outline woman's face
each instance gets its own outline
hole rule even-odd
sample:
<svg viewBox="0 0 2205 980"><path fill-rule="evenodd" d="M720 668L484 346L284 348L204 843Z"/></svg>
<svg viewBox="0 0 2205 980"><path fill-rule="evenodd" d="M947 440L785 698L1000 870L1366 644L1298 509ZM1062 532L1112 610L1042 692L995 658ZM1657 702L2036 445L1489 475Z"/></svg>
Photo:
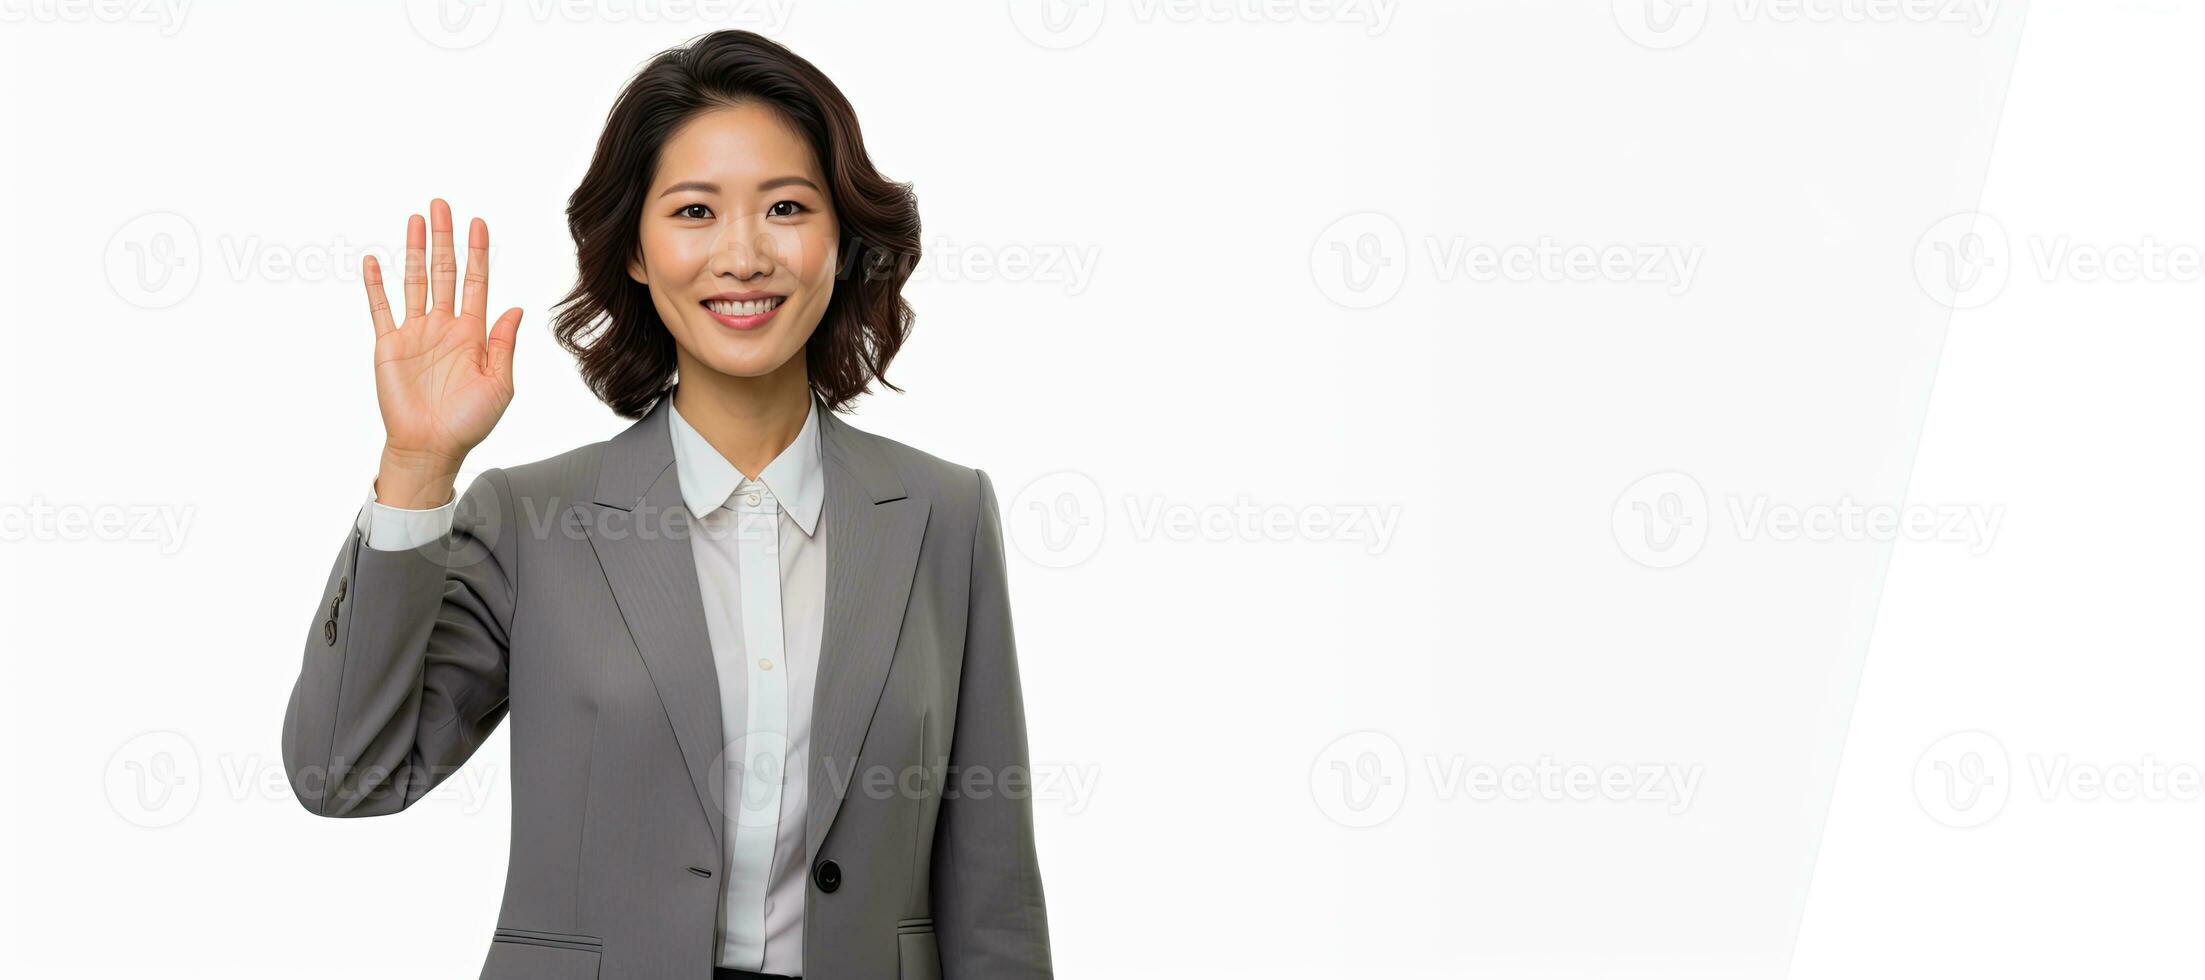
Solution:
<svg viewBox="0 0 2205 980"><path fill-rule="evenodd" d="M768 107L754 103L702 112L677 129L661 153L640 220L641 260L629 263L631 277L649 287L655 307L677 342L683 374L703 370L752 379L783 370L804 371L801 352L829 306L834 279L838 226L817 160L806 142Z"/></svg>

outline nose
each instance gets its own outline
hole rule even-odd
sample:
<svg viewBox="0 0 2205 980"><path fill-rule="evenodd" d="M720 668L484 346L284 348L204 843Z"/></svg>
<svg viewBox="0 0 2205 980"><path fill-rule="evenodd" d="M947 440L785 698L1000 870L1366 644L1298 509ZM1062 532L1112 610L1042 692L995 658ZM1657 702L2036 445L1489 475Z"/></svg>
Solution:
<svg viewBox="0 0 2205 980"><path fill-rule="evenodd" d="M723 224L712 246L709 272L715 276L729 276L741 281L772 274L778 259L771 236L757 224L737 217Z"/></svg>

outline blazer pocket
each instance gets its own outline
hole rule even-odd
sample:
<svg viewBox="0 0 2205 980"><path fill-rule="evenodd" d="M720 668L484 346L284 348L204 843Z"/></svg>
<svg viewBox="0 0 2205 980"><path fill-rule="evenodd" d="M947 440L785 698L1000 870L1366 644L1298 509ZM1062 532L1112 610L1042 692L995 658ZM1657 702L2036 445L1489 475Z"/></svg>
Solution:
<svg viewBox="0 0 2205 980"><path fill-rule="evenodd" d="M601 937L499 926L494 931L494 940L569 948L577 948L594 952L600 950L603 944Z"/></svg>
<svg viewBox="0 0 2205 980"><path fill-rule="evenodd" d="M599 980L602 943L588 937L541 938L550 934L522 933L498 929L479 980ZM572 940L588 940L589 945Z"/></svg>
<svg viewBox="0 0 2205 980"><path fill-rule="evenodd" d="M941 969L936 935L931 917L898 920L897 924L898 956L898 980L941 980Z"/></svg>

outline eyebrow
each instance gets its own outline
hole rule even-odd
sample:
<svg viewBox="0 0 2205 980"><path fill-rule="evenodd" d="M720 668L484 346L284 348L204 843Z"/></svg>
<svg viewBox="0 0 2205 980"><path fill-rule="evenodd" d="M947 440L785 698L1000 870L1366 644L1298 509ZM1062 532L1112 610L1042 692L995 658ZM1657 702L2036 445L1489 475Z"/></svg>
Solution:
<svg viewBox="0 0 2205 980"><path fill-rule="evenodd" d="M817 185L804 177L792 175L774 178L761 182L757 189L762 192L785 186L801 186L809 188L816 193L823 193ZM684 191L700 191L718 195L721 191L720 185L712 182L691 180L676 183L663 190L658 196L662 197Z"/></svg>

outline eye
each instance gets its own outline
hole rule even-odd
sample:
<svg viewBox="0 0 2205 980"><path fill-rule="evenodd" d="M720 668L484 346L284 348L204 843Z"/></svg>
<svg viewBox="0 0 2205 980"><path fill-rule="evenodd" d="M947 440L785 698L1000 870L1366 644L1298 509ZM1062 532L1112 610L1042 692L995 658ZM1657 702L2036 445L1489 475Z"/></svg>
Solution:
<svg viewBox="0 0 2205 980"><path fill-rule="evenodd" d="M811 210L801 204L792 200L783 200L776 203L769 208L769 216L790 216ZM779 210L784 204L793 210L785 211Z"/></svg>
<svg viewBox="0 0 2205 980"><path fill-rule="evenodd" d="M694 203L685 206L676 212L674 216L692 218L710 218L710 209L702 203ZM701 214L689 214L692 209L701 209L707 213Z"/></svg>

